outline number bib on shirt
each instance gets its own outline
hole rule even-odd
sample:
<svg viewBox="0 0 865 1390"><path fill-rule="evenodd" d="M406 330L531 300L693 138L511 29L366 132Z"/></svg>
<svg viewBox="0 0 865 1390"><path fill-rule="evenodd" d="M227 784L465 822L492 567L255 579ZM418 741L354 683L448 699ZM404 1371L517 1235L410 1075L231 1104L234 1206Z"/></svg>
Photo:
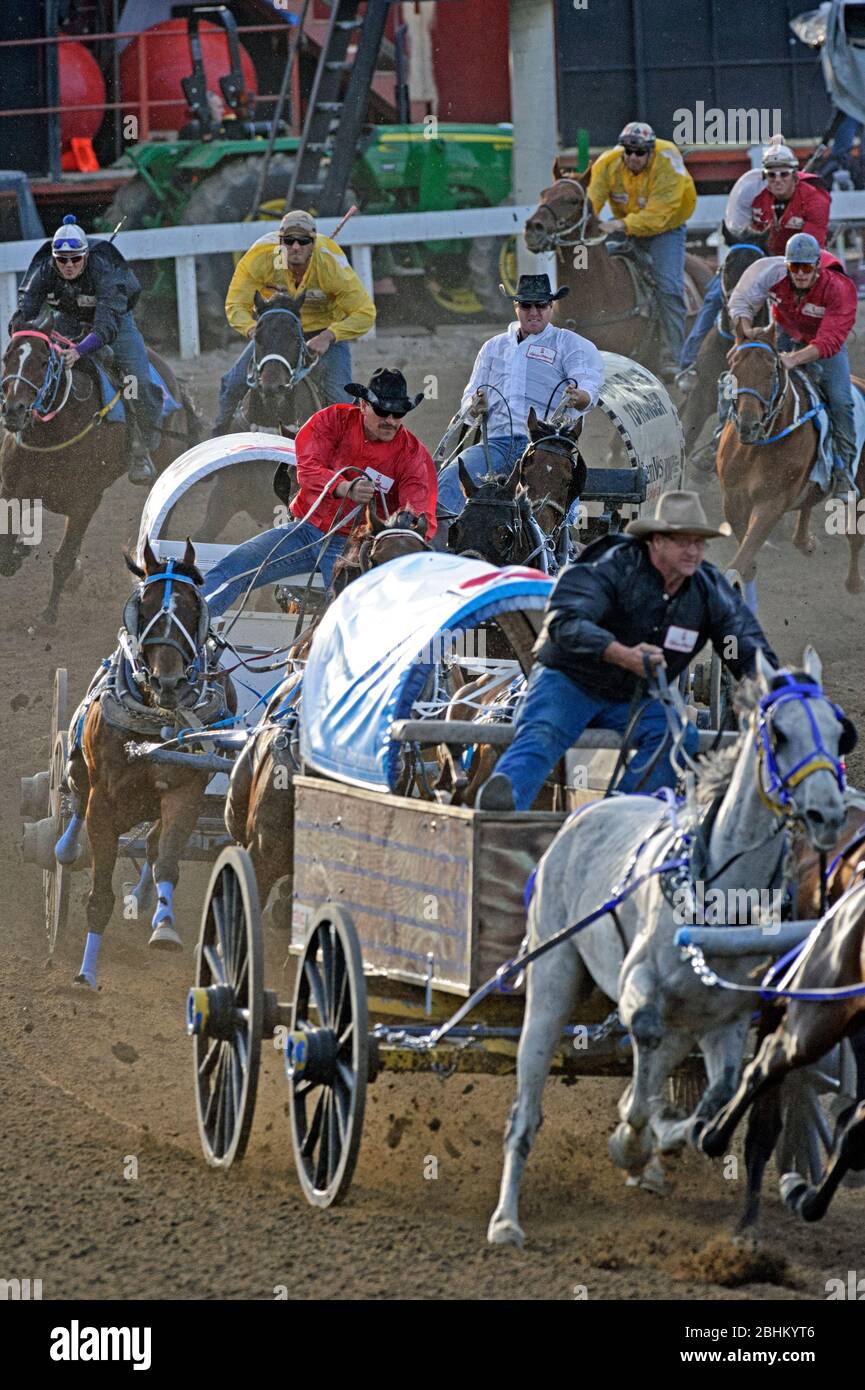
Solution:
<svg viewBox="0 0 865 1390"><path fill-rule="evenodd" d="M531 358L538 359L548 363L555 362L557 354L555 349L539 345L534 345L527 350L526 357Z"/></svg>
<svg viewBox="0 0 865 1390"><path fill-rule="evenodd" d="M393 487L394 479L385 476L369 465L364 470L366 475L375 485L382 492L386 493Z"/></svg>

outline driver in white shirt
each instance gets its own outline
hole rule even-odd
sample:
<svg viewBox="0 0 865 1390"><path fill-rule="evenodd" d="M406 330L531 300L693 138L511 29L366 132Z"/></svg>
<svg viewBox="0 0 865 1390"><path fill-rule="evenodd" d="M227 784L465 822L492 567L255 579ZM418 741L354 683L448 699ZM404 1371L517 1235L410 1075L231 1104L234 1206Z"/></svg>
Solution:
<svg viewBox="0 0 865 1390"><path fill-rule="evenodd" d="M553 303L568 293L567 286L553 294L547 274L521 276L514 297L516 322L481 346L461 403L477 419L486 415L488 441L468 447L460 456L464 466L476 482L489 473L508 474L529 443L527 418L533 406L540 421L546 419L564 402L569 407L566 423L570 425L596 405L604 377L603 357L593 343L570 330L552 326ZM438 475L438 515L445 525L461 513L465 504L456 459Z"/></svg>

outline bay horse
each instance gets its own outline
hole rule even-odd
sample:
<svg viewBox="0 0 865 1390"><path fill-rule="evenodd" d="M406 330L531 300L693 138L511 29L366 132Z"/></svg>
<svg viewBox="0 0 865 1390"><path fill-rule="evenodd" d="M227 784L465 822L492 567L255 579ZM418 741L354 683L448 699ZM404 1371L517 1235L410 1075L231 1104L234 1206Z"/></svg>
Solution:
<svg viewBox="0 0 865 1390"><path fill-rule="evenodd" d="M745 1146L748 1187L745 1208L737 1229L751 1233L759 1220L762 1177L783 1130L783 1086L790 1073L818 1063L845 1038L851 1041L856 1061L856 1101L838 1115L830 1156L822 1176L813 1186L801 1173L781 1173L781 1193L786 1204L808 1223L822 1218L843 1178L851 1171L865 1171L865 891L862 833L845 854L845 872L839 876L833 892L834 902L804 946L795 964L782 977L776 969L770 987L779 987L781 998L772 1006L764 1007L757 1054L745 1069L736 1093L701 1132L698 1144L708 1156L723 1156L742 1117L750 1110Z"/></svg>
<svg viewBox="0 0 865 1390"><path fill-rule="evenodd" d="M146 837L146 863L133 895L140 911L156 889L157 899L149 945L159 949L182 950L182 942L175 929L173 896L179 875L179 861L203 806L205 789L213 771L146 760L129 752L130 741L143 738L153 745L166 742L166 726L179 731L209 724L236 711L236 697L232 681L213 668L208 647L209 611L200 590L204 579L195 564L195 548L188 539L182 560L161 562L146 542L143 569L127 554L126 565L142 582L125 607L120 646L107 675L95 683L73 720L81 735L74 740L66 779L73 798L73 815L54 852L61 863L74 863L79 856L82 827L86 824L93 881L86 908L88 939L78 981L96 988L96 963L103 933L112 913L115 900L112 884L119 836L141 822L152 822Z"/></svg>
<svg viewBox="0 0 865 1390"><path fill-rule="evenodd" d="M51 593L41 619L48 624L56 623L60 598L65 589L74 587L82 539L106 489L127 472L126 422L108 422L94 365L81 358L70 371L62 365L61 348L68 343L53 332L53 315L49 314L30 324L24 324L12 335L2 359L3 384L0 411L6 432L0 447L0 507L37 501L44 508L67 518L62 539L53 561ZM171 427L163 429L161 443L152 458L161 473L175 457L202 437L201 423L189 397L168 366L152 351L149 356L182 411L170 415ZM31 547L9 533L0 535L0 575L15 574Z"/></svg>
<svg viewBox="0 0 865 1390"><path fill-rule="evenodd" d="M732 413L723 430L718 444L717 465L725 515L740 546L730 563L748 585L755 580L759 550L783 515L793 510L799 513L792 543L805 555L812 554L816 543L810 529L810 513L823 495L819 486L809 479L818 451L818 430L808 415L809 401L798 371L788 371L780 359L773 325L755 330L748 340L738 338L728 354L729 372L726 388L731 397ZM855 526L848 529L850 560L845 586L851 595L863 591L858 556L865 539ZM861 494L865 495L865 450L858 463L856 480ZM854 389L865 391L865 381L854 378Z"/></svg>
<svg viewBox="0 0 865 1390"><path fill-rule="evenodd" d="M227 432L266 431L293 438L302 424L323 406L314 371L319 358L307 352L299 313L307 293L294 296L282 291L265 300L256 290L254 303L257 319L252 340L253 353L248 372L248 388ZM216 474L200 535L209 542L219 539L231 519L243 511L261 526L273 525L272 463L266 461L246 463L242 470L223 470Z"/></svg>
<svg viewBox="0 0 865 1390"><path fill-rule="evenodd" d="M603 245L607 235L602 220L595 214L587 193L591 167L583 173L565 172L557 157L552 168L553 185L542 190L538 207L531 213L524 226L525 246L534 253L556 251L558 287L569 286L570 296L555 303L553 317L555 323L587 335L598 348L630 357L650 367L656 365L659 353L658 335L652 332L653 324L649 301L641 299L625 255L609 255ZM712 275L711 266L691 254L686 255L687 334Z"/></svg>
<svg viewBox="0 0 865 1390"><path fill-rule="evenodd" d="M701 347L694 364L696 376L680 412L684 436L685 455L693 468L700 465L692 457L693 450L706 422L718 411L718 382L727 369L727 352L735 337L727 308L729 296L746 269L765 254L760 248L748 244L732 246L720 270L723 304L719 322L713 324ZM762 317L757 320L758 326L762 326L767 322L765 306L760 312ZM710 471L714 472L714 449L712 449Z"/></svg>
<svg viewBox="0 0 865 1390"><path fill-rule="evenodd" d="M260 723L233 767L225 812L225 825L235 841L245 846L253 861L261 902L265 904L275 883L291 872L294 810L293 776L299 769L295 748L297 715L302 694L302 671L294 663L302 662L309 650L317 621L288 655L291 671L271 698ZM367 521L353 530L345 550L334 565L332 588L329 597L333 598L361 574L391 560L427 549L427 518L402 509L381 521L370 503ZM272 910L275 918L287 900L281 896Z"/></svg>

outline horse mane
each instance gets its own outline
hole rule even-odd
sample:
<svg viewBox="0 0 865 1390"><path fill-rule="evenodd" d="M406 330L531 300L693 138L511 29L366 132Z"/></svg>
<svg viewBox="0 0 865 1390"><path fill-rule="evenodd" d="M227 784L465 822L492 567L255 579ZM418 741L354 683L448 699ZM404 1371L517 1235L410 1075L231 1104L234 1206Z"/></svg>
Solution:
<svg viewBox="0 0 865 1390"><path fill-rule="evenodd" d="M698 765L696 797L699 804L705 805L724 793L730 784L741 751L744 732L729 747L702 754ZM755 681L746 678L736 687L735 700L736 711L741 715L750 714L758 705L761 698L761 690ZM770 691L782 689L791 679L797 683L813 684L813 677L803 670L798 668L784 668L773 676L769 687Z"/></svg>

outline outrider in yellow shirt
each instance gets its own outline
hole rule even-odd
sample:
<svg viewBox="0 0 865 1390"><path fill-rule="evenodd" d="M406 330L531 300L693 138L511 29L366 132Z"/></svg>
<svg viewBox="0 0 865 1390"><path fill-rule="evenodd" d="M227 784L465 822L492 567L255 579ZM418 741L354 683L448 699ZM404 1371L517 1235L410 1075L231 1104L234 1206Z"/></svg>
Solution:
<svg viewBox="0 0 865 1390"><path fill-rule="evenodd" d="M300 312L302 328L307 335L329 328L338 341L350 341L361 337L372 328L376 317L375 306L341 248L327 237L317 233L312 254L299 284L295 284L292 272L285 266L279 240L279 229L275 229L258 239L237 264L226 298L226 312L229 324L245 337L255 322L254 297L257 290L265 299L280 291L296 296L305 291L306 296Z"/></svg>

